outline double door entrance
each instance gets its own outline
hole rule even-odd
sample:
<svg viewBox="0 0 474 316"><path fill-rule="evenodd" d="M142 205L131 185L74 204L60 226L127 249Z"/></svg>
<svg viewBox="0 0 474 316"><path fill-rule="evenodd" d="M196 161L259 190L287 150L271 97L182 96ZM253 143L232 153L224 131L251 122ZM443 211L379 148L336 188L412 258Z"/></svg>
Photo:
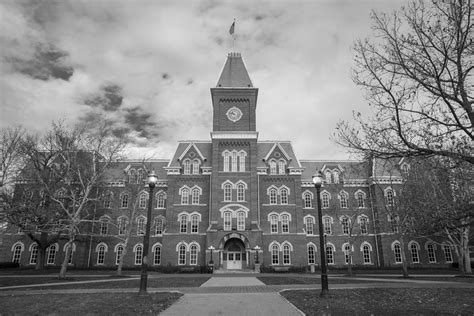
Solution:
<svg viewBox="0 0 474 316"><path fill-rule="evenodd" d="M245 263L246 260L245 255L245 248L242 242L238 239L230 239L227 243L224 248L223 258L225 263L225 268L229 270L241 270L243 267L243 262Z"/></svg>

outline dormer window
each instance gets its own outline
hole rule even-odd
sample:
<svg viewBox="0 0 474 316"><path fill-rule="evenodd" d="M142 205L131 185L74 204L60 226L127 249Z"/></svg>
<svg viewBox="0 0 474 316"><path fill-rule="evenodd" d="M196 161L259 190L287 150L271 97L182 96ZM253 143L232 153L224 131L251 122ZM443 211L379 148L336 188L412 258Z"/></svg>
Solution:
<svg viewBox="0 0 474 316"><path fill-rule="evenodd" d="M199 173L200 165L200 160L198 159L194 159L193 162L193 168L192 173L195 174L199 174L200 172Z"/></svg>
<svg viewBox="0 0 474 316"><path fill-rule="evenodd" d="M325 171L325 182L328 184L332 183L331 182L331 172L332 171L329 170Z"/></svg>
<svg viewBox="0 0 474 316"><path fill-rule="evenodd" d="M404 177L408 177L409 175L410 166L409 165L405 163L405 165L404 163L401 167L401 171Z"/></svg>
<svg viewBox="0 0 474 316"><path fill-rule="evenodd" d="M137 184L141 184L143 180L143 169L139 169L138 171L137 169L136 176L136 182Z"/></svg>
<svg viewBox="0 0 474 316"><path fill-rule="evenodd" d="M130 169L128 173L129 179L129 183L134 183L136 180L135 175L136 177L136 173L135 169Z"/></svg>
<svg viewBox="0 0 474 316"><path fill-rule="evenodd" d="M189 175L190 173L191 175L191 160L189 159L185 159L183 162L183 174Z"/></svg>
<svg viewBox="0 0 474 316"><path fill-rule="evenodd" d="M285 174L286 172L286 161L282 159L281 158L278 162L278 166L279 174Z"/></svg>
<svg viewBox="0 0 474 316"><path fill-rule="evenodd" d="M339 171L335 170L333 172L333 181L334 179L333 183L335 184L338 184L340 181L340 175Z"/></svg>
<svg viewBox="0 0 474 316"><path fill-rule="evenodd" d="M270 174L272 175L276 175L277 173L277 162L275 160L271 160L269 163L270 170Z"/></svg>

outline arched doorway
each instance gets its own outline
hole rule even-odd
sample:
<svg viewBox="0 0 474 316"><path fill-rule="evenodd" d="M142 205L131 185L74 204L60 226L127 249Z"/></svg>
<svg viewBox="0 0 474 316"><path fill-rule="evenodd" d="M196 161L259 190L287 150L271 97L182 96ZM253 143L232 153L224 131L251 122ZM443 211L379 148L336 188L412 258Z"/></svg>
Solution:
<svg viewBox="0 0 474 316"><path fill-rule="evenodd" d="M230 270L241 270L246 261L246 255L244 243L240 239L236 238L231 238L225 243L224 247L223 258L224 264L224 268Z"/></svg>

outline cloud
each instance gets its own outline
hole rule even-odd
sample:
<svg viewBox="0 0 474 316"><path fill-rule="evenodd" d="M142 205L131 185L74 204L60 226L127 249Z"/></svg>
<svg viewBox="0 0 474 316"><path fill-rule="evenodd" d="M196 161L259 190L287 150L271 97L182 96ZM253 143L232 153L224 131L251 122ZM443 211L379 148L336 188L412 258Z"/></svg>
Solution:
<svg viewBox="0 0 474 316"><path fill-rule="evenodd" d="M122 93L122 89L118 84L108 83L100 88L100 91L97 93L89 96L84 99L84 104L88 105L92 107L99 107L106 111L117 111L122 104L123 98Z"/></svg>

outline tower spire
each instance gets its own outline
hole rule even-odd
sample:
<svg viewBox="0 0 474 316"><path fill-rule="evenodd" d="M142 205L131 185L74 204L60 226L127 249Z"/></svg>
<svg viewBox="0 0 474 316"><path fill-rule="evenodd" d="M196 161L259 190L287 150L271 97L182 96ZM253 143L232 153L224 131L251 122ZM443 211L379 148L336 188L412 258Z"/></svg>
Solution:
<svg viewBox="0 0 474 316"><path fill-rule="evenodd" d="M246 68L240 53L234 52L230 52L228 56L220 77L218 81L217 86L218 87L246 88L253 87L253 85Z"/></svg>

